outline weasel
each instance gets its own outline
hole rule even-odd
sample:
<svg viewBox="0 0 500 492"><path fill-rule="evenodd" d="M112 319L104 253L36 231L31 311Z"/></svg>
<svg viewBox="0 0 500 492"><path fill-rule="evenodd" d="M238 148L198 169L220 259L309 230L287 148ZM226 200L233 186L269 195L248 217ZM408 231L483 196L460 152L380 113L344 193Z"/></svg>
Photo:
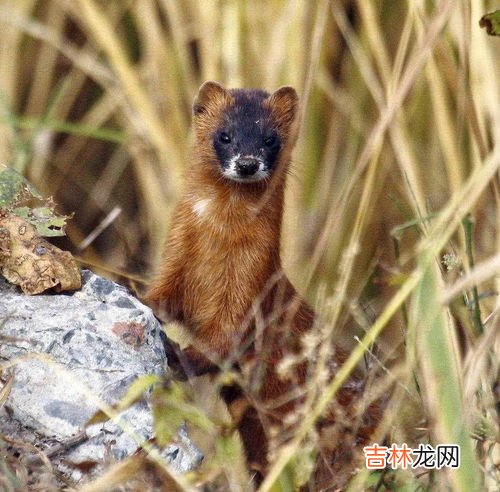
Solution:
<svg viewBox="0 0 500 492"><path fill-rule="evenodd" d="M232 406L243 398L246 403L239 411L238 426L250 466L262 475L266 472L270 426L286 431L287 416L301 404L308 367L307 361L300 359L304 339L312 330L315 317L313 310L300 296L282 271L280 256L280 242L286 177L298 131L298 95L292 87L282 87L271 94L261 90L227 89L211 81L202 85L192 107L195 138L191 164L186 175L186 189L174 213L162 260L146 295L146 300L161 317L181 321L192 336L193 343L179 354L169 349L169 364L180 360L192 376L217 371L222 364L234 365L245 373L249 386L224 388L221 396ZM362 384L356 378L340 391L337 402L348 408ZM366 418L358 435L368 436L379 416L376 408ZM288 356L292 361L291 368L285 375L279 374L279 366ZM337 348L332 366L338 365L346 356Z"/></svg>

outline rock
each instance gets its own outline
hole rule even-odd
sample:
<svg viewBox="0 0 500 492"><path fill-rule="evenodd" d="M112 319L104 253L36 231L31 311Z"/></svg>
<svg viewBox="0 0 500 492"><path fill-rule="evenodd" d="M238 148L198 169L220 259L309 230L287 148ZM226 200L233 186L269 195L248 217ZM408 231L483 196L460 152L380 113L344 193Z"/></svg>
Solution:
<svg viewBox="0 0 500 492"><path fill-rule="evenodd" d="M160 326L150 309L142 304L123 287L85 270L82 275L82 289L71 294L47 294L35 296L25 296L15 287L0 279L0 360L2 366L13 365L15 374L13 387L0 415L0 434L19 440L26 440L45 449L52 449L55 443L78 441L57 454L53 464L73 480L81 479L81 473L70 465L119 460L136 452L139 441L153 437L150 403L142 400L121 414L120 421L95 424L82 432L83 426L98 409L98 400L111 404L117 402L134 379L143 374L162 374L167 364L159 334ZM188 438L185 429L181 429L176 442L163 450L162 454L173 469L179 472L186 472L198 466L204 457ZM122 429L120 422L126 422L124 427L132 429L134 436Z"/></svg>

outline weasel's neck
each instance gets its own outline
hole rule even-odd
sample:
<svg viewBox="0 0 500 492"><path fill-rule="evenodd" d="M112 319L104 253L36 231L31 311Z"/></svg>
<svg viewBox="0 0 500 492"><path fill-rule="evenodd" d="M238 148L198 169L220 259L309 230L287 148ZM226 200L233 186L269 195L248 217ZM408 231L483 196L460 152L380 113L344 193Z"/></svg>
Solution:
<svg viewBox="0 0 500 492"><path fill-rule="evenodd" d="M285 184L284 174L274 174L268 182L242 183L231 181L223 177L215 166L197 163L190 170L186 182L188 187L187 192L194 213L198 213L202 223L210 223L213 228L219 230L221 234L231 236L231 230L259 242L264 241L270 249L274 250L279 255Z"/></svg>

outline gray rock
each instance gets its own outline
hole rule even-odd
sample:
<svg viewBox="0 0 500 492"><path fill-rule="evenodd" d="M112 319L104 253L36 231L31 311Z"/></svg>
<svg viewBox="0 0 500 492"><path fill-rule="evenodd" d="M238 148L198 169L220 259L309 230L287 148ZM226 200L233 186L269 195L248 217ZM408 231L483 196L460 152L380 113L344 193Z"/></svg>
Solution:
<svg viewBox="0 0 500 492"><path fill-rule="evenodd" d="M84 425L98 409L98 400L112 405L118 401L135 378L145 374L161 374L167 365L159 334L160 326L150 309L142 304L123 287L88 271L84 271L82 290L69 294L46 294L35 296L25 296L16 288L0 279L0 364L14 364L15 377L13 387L0 417L0 433L16 439L23 438L46 449L55 443L71 441L74 435L79 435L81 441L59 453L54 463L63 472L78 480L82 474L68 465L81 463L120 460L136 452L139 441L153 437L152 422L149 401L140 401L120 415L118 422L111 421L93 425L82 431ZM185 473L199 465L203 456L188 438L185 429L181 429L175 443L162 450L162 455L174 470Z"/></svg>

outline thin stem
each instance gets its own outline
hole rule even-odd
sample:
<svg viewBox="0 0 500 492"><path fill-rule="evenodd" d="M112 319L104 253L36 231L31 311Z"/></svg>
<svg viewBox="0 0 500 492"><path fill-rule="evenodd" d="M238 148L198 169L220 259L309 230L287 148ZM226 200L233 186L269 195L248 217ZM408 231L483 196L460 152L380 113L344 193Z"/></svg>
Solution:
<svg viewBox="0 0 500 492"><path fill-rule="evenodd" d="M473 221L470 214L467 214L462 222L464 228L466 252L468 261L468 265L471 270L474 266L474 262L472 246L473 232ZM481 334L484 330L483 324L481 318L478 289L475 284L472 289L473 300L472 311L472 318L474 329L477 334Z"/></svg>

